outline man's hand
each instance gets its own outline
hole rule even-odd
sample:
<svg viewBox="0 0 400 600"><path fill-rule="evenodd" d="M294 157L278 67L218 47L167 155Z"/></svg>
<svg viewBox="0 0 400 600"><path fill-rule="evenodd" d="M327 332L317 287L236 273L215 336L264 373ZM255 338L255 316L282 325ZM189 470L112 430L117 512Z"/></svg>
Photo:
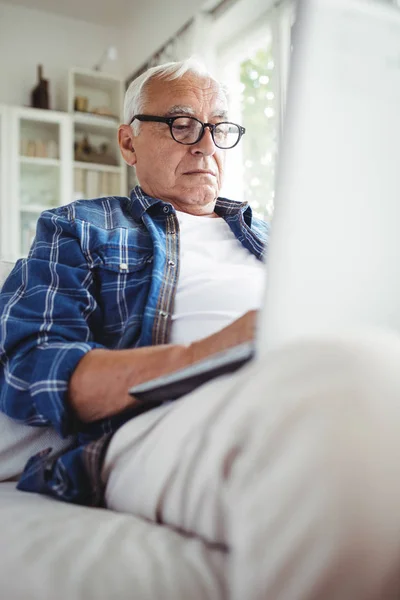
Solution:
<svg viewBox="0 0 400 600"><path fill-rule="evenodd" d="M254 338L257 311L250 311L217 333L188 345L162 345L126 350L111 350L95 349L89 352L81 359L72 375L69 385L69 402L79 419L84 422L91 422L117 414L135 405L136 401L128 392L130 387L188 366L200 360Z"/></svg>

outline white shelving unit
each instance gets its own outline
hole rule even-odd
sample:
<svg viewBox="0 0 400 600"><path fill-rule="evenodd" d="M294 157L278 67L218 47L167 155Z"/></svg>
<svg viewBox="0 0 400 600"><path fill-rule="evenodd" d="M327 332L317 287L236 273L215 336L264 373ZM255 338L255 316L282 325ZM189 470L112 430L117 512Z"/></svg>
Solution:
<svg viewBox="0 0 400 600"><path fill-rule="evenodd" d="M121 80L103 73L74 69L69 73L68 112L64 112L0 105L0 258L13 261L27 254L35 233L38 216L45 209L67 204L76 199L92 198L104 195L127 195L127 169L118 147L118 125L122 122L123 84ZM86 111L75 111L76 97L86 98ZM110 114L95 114L99 111Z"/></svg>
<svg viewBox="0 0 400 600"><path fill-rule="evenodd" d="M37 165L55 167L60 167L61 163L62 162L58 159L47 158L41 157L30 157L21 155L19 160L21 164L30 165Z"/></svg>
<svg viewBox="0 0 400 600"><path fill-rule="evenodd" d="M2 206L5 217L2 221L2 257L13 260L27 254L35 233L37 217L46 209L69 203L72 198L72 136L70 120L66 113L31 108L7 107L8 131L7 136L8 164L7 168L8 176L7 191Z"/></svg>
<svg viewBox="0 0 400 600"><path fill-rule="evenodd" d="M69 85L68 108L73 120L74 154L74 198L88 198L116 194L125 195L127 190L127 169L119 150L117 134L118 126L122 121L123 96L124 92L123 82L119 79L101 72L78 69L71 69L69 75Z"/></svg>

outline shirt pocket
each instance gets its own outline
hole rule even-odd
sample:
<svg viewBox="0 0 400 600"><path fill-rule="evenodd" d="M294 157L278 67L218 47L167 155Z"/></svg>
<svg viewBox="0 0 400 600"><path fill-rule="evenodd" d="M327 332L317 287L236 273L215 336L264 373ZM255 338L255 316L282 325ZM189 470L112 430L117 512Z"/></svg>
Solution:
<svg viewBox="0 0 400 600"><path fill-rule="evenodd" d="M140 335L144 310L146 305L152 277L153 263L153 255L151 250L127 246L123 248L107 246L107 248L98 250L94 257L93 274L97 298L97 303L102 315L101 330L96 332L96 337L101 343L110 348L124 348L133 346Z"/></svg>

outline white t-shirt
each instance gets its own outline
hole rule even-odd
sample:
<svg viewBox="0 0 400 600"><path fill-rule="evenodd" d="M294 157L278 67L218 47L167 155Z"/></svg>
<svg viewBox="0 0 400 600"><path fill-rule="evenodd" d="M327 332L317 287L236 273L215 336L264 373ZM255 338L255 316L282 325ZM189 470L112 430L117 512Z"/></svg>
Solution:
<svg viewBox="0 0 400 600"><path fill-rule="evenodd" d="M212 334L228 325L249 310L260 308L263 296L265 277L265 265L238 242L225 219L219 217L197 216L177 211L180 228L180 271L172 318L171 343L187 344Z"/></svg>

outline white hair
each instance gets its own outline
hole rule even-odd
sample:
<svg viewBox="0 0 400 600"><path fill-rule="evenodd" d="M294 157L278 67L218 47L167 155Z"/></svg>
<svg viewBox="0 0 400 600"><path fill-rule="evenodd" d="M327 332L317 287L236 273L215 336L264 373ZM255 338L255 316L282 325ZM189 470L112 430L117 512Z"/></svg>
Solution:
<svg viewBox="0 0 400 600"><path fill-rule="evenodd" d="M124 102L124 123L129 124L135 114L140 114L143 110L147 99L146 95L149 82L155 78L163 79L170 81L181 78L187 73L192 73L201 77L207 77L218 83L227 98L227 90L224 85L217 81L207 69L204 64L192 57L181 61L166 63L150 68L132 81L126 92ZM140 122L136 121L131 124L136 135L140 126Z"/></svg>

